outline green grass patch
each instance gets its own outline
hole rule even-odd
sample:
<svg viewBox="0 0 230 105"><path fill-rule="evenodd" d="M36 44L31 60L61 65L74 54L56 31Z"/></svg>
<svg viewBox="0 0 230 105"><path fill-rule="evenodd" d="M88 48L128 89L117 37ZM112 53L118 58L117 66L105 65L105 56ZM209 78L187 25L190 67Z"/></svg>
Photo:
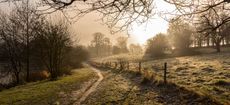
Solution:
<svg viewBox="0 0 230 105"><path fill-rule="evenodd" d="M50 81L46 80L37 82L29 83L25 85L17 86L0 92L0 104L3 105L12 105L10 104L17 105L47 105L52 104L58 101L59 99L59 93L62 92L68 93L72 91L80 88L80 84L81 84L86 81L87 81L95 76L94 72L88 68L84 68L82 69L78 69L74 70L73 74L68 76L62 77L55 81Z"/></svg>

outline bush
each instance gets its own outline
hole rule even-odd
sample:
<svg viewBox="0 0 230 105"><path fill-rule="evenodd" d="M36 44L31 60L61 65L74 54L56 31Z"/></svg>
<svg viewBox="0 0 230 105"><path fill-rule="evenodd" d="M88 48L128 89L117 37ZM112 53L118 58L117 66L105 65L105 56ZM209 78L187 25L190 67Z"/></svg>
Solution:
<svg viewBox="0 0 230 105"><path fill-rule="evenodd" d="M75 46L77 47L72 47L68 49L70 50L66 55L66 56L64 60L64 65L63 63L64 67L65 67L69 69L72 68L72 69L74 68L78 68L82 67L82 62L84 62L88 60L89 58L89 54L87 50L87 49L82 46Z"/></svg>
<svg viewBox="0 0 230 105"><path fill-rule="evenodd" d="M187 23L180 19L176 20L172 19L169 23L168 33L172 44L175 49L180 51L182 52L187 50L190 46L192 42L191 36L193 35L193 31L194 32L192 27Z"/></svg>
<svg viewBox="0 0 230 105"><path fill-rule="evenodd" d="M30 77L29 80L32 81L38 81L46 79L48 79L50 75L47 70L43 70L41 71L34 71L30 73Z"/></svg>
<svg viewBox="0 0 230 105"><path fill-rule="evenodd" d="M165 55L165 51L169 48L168 41L166 37L167 36L161 33L157 34L156 36L151 39L149 39L147 43L147 47L146 54L148 54L152 57L161 56Z"/></svg>
<svg viewBox="0 0 230 105"><path fill-rule="evenodd" d="M63 66L65 67L61 68L60 73L60 75L71 75L72 73L72 71L73 67L66 65L68 66Z"/></svg>

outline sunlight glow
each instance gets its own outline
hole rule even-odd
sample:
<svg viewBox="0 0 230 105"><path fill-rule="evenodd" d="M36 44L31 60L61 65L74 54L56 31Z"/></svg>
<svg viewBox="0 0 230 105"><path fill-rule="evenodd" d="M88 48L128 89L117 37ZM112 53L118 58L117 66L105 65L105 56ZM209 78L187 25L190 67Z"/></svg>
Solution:
<svg viewBox="0 0 230 105"><path fill-rule="evenodd" d="M133 25L133 29L130 33L132 38L133 36L136 39L137 43L142 44L142 45L145 44L146 41L150 38L151 38L158 33L166 33L167 31L168 25L167 21L164 20L159 17L158 18L150 20L150 22L149 23L138 26L139 25Z"/></svg>
<svg viewBox="0 0 230 105"><path fill-rule="evenodd" d="M132 29L129 33L131 34L131 38L132 36L137 42L138 43L143 45L147 43L145 42L150 38L151 38L158 33L166 33L167 31L168 26L168 22L159 16L161 14L157 14L153 19L149 20L148 23L145 23L141 25L135 24L133 25ZM157 9L157 11L169 11L167 12L174 10L174 6L167 4L165 1L161 0L156 0L155 5L156 3Z"/></svg>

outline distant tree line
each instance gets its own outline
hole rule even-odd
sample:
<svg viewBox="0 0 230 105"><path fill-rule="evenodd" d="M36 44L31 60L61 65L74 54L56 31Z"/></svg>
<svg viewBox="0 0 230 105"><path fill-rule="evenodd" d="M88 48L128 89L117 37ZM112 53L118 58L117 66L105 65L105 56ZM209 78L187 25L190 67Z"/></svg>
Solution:
<svg viewBox="0 0 230 105"><path fill-rule="evenodd" d="M80 67L82 62L88 59L88 53L84 47L78 45L74 46L71 35L68 28L69 26L67 22L60 20L56 22L45 19L47 18L43 15L37 14L36 9L29 5L28 2L29 1L21 3L24 5L17 5L13 10L8 13L1 12L0 17L0 63L4 63L8 65L5 71L10 71L14 75L15 83L18 84L24 81L29 82L33 76L31 76L32 72L38 71L45 70L49 73L50 80L54 80L56 79L64 74L69 74L71 69L76 67Z"/></svg>
<svg viewBox="0 0 230 105"><path fill-rule="evenodd" d="M223 25L220 27L215 31L210 25L214 24L216 23L210 23L215 20L209 20L209 21L205 19L203 21L203 17L202 17L197 21L201 23L192 24L182 20L183 19L173 19L169 22L169 26L168 30L166 34L162 33L160 33L155 36L147 41L146 55L147 54L148 54L153 57L160 56L164 55L170 52L172 53L177 52L184 54L182 53L191 53L191 48L211 47L215 48L217 52L221 52L221 46L230 46L230 32L229 34L230 23ZM222 17L217 17L220 18Z"/></svg>
<svg viewBox="0 0 230 105"><path fill-rule="evenodd" d="M136 44L130 44L129 48L128 45L128 37L126 37L122 36L117 38L116 41L115 45L111 42L110 38L106 37L105 36L105 35L99 32L93 34L93 39L88 47L88 51L90 52L91 57L102 57L114 55L118 54L127 53L132 52L130 53L135 53L142 52L142 47L140 45Z"/></svg>

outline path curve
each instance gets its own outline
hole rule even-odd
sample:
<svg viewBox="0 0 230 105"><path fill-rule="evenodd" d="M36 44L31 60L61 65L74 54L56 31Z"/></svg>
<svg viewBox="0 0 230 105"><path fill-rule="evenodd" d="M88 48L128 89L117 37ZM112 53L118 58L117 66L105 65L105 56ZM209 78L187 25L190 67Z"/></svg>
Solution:
<svg viewBox="0 0 230 105"><path fill-rule="evenodd" d="M97 87L104 78L100 70L97 69L87 64L84 64L91 68L95 73L96 71L97 76L98 74L99 79L86 91L85 91L79 100L79 101L74 104L75 105L80 105L82 101L83 102L90 94L91 93L96 90Z"/></svg>

